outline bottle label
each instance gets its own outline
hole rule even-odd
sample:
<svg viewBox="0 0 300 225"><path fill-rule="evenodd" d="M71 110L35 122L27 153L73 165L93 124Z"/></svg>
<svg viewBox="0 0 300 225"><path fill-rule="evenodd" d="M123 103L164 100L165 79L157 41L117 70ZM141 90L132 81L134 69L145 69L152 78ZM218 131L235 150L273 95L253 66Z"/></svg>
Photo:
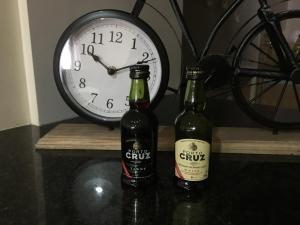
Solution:
<svg viewBox="0 0 300 225"><path fill-rule="evenodd" d="M175 142L175 174L178 178L189 181L201 181L207 179L208 175L209 164L210 146L208 142L196 139L181 139Z"/></svg>
<svg viewBox="0 0 300 225"><path fill-rule="evenodd" d="M153 175L152 154L150 149L150 145L145 141L147 140L130 139L125 141L125 145L122 151L122 166L123 174L128 177L131 178L144 178Z"/></svg>

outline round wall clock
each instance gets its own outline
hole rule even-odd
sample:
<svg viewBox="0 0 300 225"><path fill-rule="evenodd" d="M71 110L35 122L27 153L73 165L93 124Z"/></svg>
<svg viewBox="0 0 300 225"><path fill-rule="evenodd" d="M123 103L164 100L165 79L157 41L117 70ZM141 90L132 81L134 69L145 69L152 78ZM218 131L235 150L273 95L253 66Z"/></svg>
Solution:
<svg viewBox="0 0 300 225"><path fill-rule="evenodd" d="M140 19L126 12L114 10L100 10L84 15L72 23L64 32L60 38L57 45L54 56L54 77L59 91L66 103L79 115L98 123L112 123L120 121L121 117L129 108L128 96L130 88L129 67L135 64L148 64L150 68L150 77L148 81L151 104L152 108L160 101L164 94L168 84L169 74L169 63L165 49L161 41L152 28Z"/></svg>

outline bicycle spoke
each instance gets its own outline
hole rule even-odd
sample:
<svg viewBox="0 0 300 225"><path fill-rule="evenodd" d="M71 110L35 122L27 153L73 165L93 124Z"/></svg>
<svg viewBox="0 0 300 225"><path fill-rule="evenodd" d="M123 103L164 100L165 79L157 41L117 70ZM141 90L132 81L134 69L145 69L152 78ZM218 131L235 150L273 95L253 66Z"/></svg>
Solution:
<svg viewBox="0 0 300 225"><path fill-rule="evenodd" d="M218 97L223 95L226 96L230 95L232 92L232 88L228 88L227 90L221 91L217 93L214 95L210 96L210 98ZM241 87L249 87L257 85L267 84L268 83L276 81L274 80L269 80L271 81L259 82L245 85L241 85Z"/></svg>
<svg viewBox="0 0 300 225"><path fill-rule="evenodd" d="M297 84L293 83L293 88L295 95L298 107L299 113L300 111L300 100L296 85Z"/></svg>
<svg viewBox="0 0 300 225"><path fill-rule="evenodd" d="M280 82L280 79L279 81L277 80L276 82L271 85L267 88L262 91L256 96L247 102L251 104L259 98L261 97L267 92Z"/></svg>
<svg viewBox="0 0 300 225"><path fill-rule="evenodd" d="M241 58L242 61L245 62L256 63L260 65L274 68L278 68L279 70L278 66L272 65L267 63L261 62L254 60L245 58Z"/></svg>
<svg viewBox="0 0 300 225"><path fill-rule="evenodd" d="M279 62L271 56L266 52L256 45L252 43L250 43L250 46L254 47L254 48L264 55L269 59L275 63L275 64L279 65Z"/></svg>
<svg viewBox="0 0 300 225"><path fill-rule="evenodd" d="M282 101L282 99L286 90L288 83L288 81L286 81L281 92L275 108L273 115L273 120L275 120L279 107Z"/></svg>
<svg viewBox="0 0 300 225"><path fill-rule="evenodd" d="M276 11L273 23L278 23L274 33L269 32L267 24L262 23L253 28L249 28L248 34L244 37L235 51L234 57L232 62L233 72L232 86L233 96L240 106L250 117L258 122L267 126L282 128L300 127L300 84L296 78L296 70L300 64L300 59L297 57L299 41L291 42L291 39L286 28L298 26L300 23L300 11L294 10L279 15ZM297 32L293 37L297 38ZM280 38L274 37L276 34Z"/></svg>
<svg viewBox="0 0 300 225"><path fill-rule="evenodd" d="M215 98L221 96L227 97L228 96L232 93L232 88L228 88L226 89L225 89L221 91L218 91L220 92L213 94L215 95L208 96L211 98Z"/></svg>
<svg viewBox="0 0 300 225"><path fill-rule="evenodd" d="M224 96L225 97L231 94L232 92L232 88L226 88L226 89L224 88L223 90L218 92L213 95L209 96L209 98L215 98L220 96ZM245 83L246 84L241 84L240 87L250 87L252 86L266 84L277 81L277 79L274 79L266 81L251 83L249 85L247 80Z"/></svg>
<svg viewBox="0 0 300 225"><path fill-rule="evenodd" d="M258 82L254 83L248 84L245 86L242 87L248 87L255 86L259 85L266 84L277 81L279 79L273 79L271 80Z"/></svg>
<svg viewBox="0 0 300 225"><path fill-rule="evenodd" d="M286 79L282 74L280 71L261 70L256 69L252 69L238 68L240 69L236 69L236 72L239 76L244 77L256 77L260 78L275 79L279 79L286 80Z"/></svg>

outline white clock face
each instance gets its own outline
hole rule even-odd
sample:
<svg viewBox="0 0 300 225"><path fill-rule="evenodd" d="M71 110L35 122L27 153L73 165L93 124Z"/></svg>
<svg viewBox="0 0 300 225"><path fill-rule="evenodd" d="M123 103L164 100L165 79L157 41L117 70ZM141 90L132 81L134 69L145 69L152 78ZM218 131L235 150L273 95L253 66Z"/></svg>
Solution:
<svg viewBox="0 0 300 225"><path fill-rule="evenodd" d="M103 117L112 118L120 118L129 108L128 96L130 89L129 66L139 63L148 64L150 67L150 77L148 81L151 101L155 97L159 89L162 77L162 63L158 52L154 44L147 34L140 28L125 20L113 18L99 18L86 23L83 27L72 34L65 43L62 49L59 61L59 69L60 79L64 88L73 99L72 100L89 112Z"/></svg>

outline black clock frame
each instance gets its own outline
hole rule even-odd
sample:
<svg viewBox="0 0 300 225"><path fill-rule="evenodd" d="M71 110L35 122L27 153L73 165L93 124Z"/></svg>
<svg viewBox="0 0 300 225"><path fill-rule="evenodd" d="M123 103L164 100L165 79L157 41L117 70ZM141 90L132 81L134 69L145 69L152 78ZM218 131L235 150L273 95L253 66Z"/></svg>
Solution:
<svg viewBox="0 0 300 225"><path fill-rule="evenodd" d="M55 82L60 94L68 106L76 113L80 116L98 124L117 125L120 121L121 117L116 118L101 116L89 111L79 104L71 94L68 89L64 84L62 80L63 76L60 73L60 57L64 46L69 37L74 33L90 22L97 19L102 18L114 18L124 20L131 23L139 28L145 32L154 44L157 50L160 57L162 70L162 74L160 86L158 91L156 95L151 102L150 109L154 109L158 104L163 97L168 86L169 76L169 62L167 53L165 48L161 40L154 30L145 22L136 16L126 12L118 10L99 10L97 11L91 12L82 16L73 22L63 33L59 39L55 51L53 61L53 66L54 76Z"/></svg>

